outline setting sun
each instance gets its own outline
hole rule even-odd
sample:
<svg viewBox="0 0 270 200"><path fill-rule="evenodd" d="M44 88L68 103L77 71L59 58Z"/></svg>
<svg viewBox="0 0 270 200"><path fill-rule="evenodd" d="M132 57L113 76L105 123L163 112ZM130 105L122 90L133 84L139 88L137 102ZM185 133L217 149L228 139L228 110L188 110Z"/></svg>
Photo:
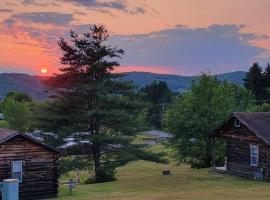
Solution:
<svg viewBox="0 0 270 200"><path fill-rule="evenodd" d="M41 71L42 74L45 74L49 71L45 68L42 68Z"/></svg>

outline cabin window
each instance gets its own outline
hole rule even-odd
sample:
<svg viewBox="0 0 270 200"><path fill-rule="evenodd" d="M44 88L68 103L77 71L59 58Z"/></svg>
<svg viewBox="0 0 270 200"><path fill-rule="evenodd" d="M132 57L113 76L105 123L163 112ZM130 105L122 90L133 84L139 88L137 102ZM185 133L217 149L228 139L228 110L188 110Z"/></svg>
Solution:
<svg viewBox="0 0 270 200"><path fill-rule="evenodd" d="M238 128L240 127L240 121L237 119L235 119L235 121L234 126Z"/></svg>
<svg viewBox="0 0 270 200"><path fill-rule="evenodd" d="M254 145L250 145L250 158L251 166L256 166L258 165L259 155L259 149L258 147Z"/></svg>
<svg viewBox="0 0 270 200"><path fill-rule="evenodd" d="M18 179L20 183L21 181L22 183L23 166L22 167L23 163L22 161L13 161L12 164L12 178L14 179Z"/></svg>

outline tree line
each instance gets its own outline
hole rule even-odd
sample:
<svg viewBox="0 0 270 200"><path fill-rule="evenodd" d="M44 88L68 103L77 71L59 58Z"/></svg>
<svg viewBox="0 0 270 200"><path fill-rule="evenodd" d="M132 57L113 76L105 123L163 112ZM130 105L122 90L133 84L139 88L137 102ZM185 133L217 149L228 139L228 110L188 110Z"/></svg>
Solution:
<svg viewBox="0 0 270 200"><path fill-rule="evenodd" d="M244 80L244 86L249 90L250 90L255 97L258 101L265 102L269 101L270 103L270 64L268 63L264 70L258 63L254 63L252 67L251 66Z"/></svg>

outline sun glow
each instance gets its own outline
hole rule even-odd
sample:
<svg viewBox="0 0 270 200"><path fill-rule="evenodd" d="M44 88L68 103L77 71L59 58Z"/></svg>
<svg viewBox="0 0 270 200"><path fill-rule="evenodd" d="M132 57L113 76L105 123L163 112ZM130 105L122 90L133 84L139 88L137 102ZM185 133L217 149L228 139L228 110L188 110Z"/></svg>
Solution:
<svg viewBox="0 0 270 200"><path fill-rule="evenodd" d="M45 74L49 71L45 68L43 68L40 70L42 74Z"/></svg>

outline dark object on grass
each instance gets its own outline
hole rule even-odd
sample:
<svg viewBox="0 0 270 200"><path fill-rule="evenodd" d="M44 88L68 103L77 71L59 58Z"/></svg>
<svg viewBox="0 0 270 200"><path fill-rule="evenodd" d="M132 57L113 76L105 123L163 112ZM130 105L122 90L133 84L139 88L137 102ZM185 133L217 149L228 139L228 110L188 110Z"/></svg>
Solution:
<svg viewBox="0 0 270 200"><path fill-rule="evenodd" d="M163 176L166 176L171 175L171 171L169 170L163 170L162 172Z"/></svg>

